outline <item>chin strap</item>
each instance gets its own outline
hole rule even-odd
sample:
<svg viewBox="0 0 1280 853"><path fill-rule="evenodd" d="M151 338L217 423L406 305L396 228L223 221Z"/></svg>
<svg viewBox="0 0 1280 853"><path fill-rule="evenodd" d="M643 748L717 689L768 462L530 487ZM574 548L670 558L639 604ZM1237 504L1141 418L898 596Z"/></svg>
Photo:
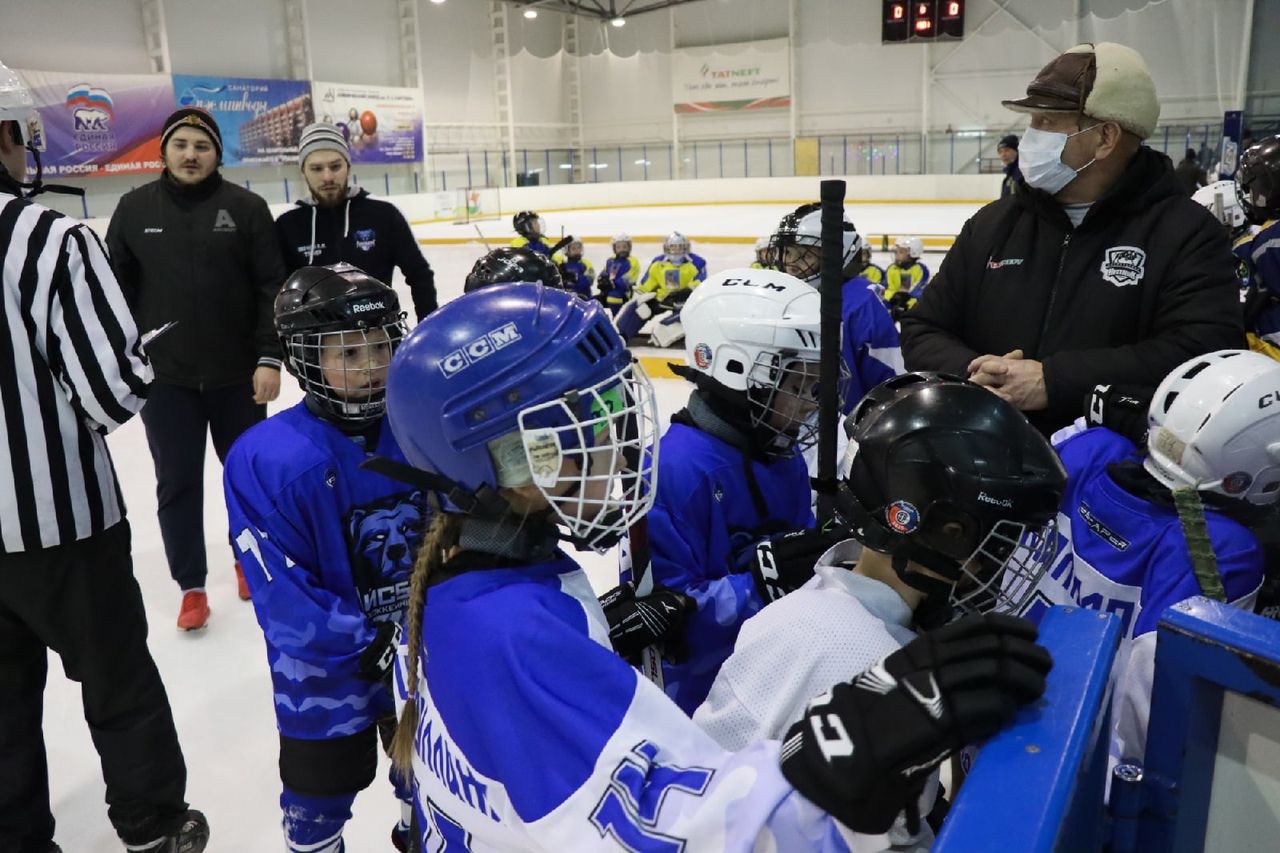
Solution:
<svg viewBox="0 0 1280 853"><path fill-rule="evenodd" d="M459 546L462 551L494 555L524 562L544 561L554 556L561 537L555 525L548 522L545 515L531 516L517 516L509 514L496 519L470 516L462 519Z"/></svg>

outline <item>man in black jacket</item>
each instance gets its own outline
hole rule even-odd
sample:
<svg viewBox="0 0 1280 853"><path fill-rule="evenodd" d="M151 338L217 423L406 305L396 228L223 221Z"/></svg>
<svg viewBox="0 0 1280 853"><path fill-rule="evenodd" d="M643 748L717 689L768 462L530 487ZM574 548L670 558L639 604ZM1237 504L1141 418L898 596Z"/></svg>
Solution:
<svg viewBox="0 0 1280 853"><path fill-rule="evenodd" d="M1049 63L1028 87L1027 97L1004 105L1032 116L1018 152L1026 186L1022 192L987 205L967 221L933 283L902 322L902 347L907 369L961 373L1017 405L1046 434L1081 416L1086 395L1096 384L1156 385L1174 366L1199 353L1245 346L1238 289L1227 235L1207 211L1182 194L1168 158L1140 144L1153 132L1160 112L1154 85L1139 54L1123 45L1104 43L1074 47Z"/></svg>
<svg viewBox="0 0 1280 853"><path fill-rule="evenodd" d="M1018 165L1018 153L1019 139L1016 135L1010 134L1003 137L997 145L997 153L1002 163L1004 178L1001 185L1001 198L1011 195L1018 191L1023 183L1023 177Z"/></svg>
<svg viewBox="0 0 1280 853"><path fill-rule="evenodd" d="M184 593L178 623L184 631L203 627L210 613L204 588L207 571L203 516L204 450L208 431L220 460L242 431L266 416L266 403L279 396L281 355L273 323L273 300L286 276L270 213L264 199L223 179L218 172L222 151L221 134L212 116L197 108L176 110L165 122L160 144L166 168L160 178L123 196L113 216L106 236L114 268L141 329L155 329L174 322L177 326L147 349L157 376L142 416L157 475L158 516L171 574ZM240 578L240 598L249 598Z"/></svg>
<svg viewBox="0 0 1280 853"><path fill-rule="evenodd" d="M406 219L392 203L371 199L366 190L349 187L350 158L346 140L335 125L317 122L304 128L300 140L299 161L311 198L298 201L298 206L280 215L276 223L282 253L289 273L307 265L329 265L346 261L381 281L391 282L395 267L401 268L411 293L417 320L421 320L438 307L433 271L423 256Z"/></svg>

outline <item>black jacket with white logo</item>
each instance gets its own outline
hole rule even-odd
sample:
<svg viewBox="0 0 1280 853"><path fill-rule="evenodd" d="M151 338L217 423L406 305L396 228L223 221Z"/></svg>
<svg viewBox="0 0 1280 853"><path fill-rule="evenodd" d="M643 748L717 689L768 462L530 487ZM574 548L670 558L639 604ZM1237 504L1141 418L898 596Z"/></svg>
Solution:
<svg viewBox="0 0 1280 853"><path fill-rule="evenodd" d="M106 233L111 262L142 333L175 320L178 325L146 348L159 381L187 387L219 387L250 381L257 364L280 367L279 341L274 329L273 302L286 276L269 208L261 197L215 174L194 188L174 183L167 174L122 196Z"/></svg>
<svg viewBox="0 0 1280 853"><path fill-rule="evenodd" d="M1046 434L1082 414L1085 395L1094 385L1106 383L1155 386L1180 362L1208 351L1245 346L1238 284L1227 234L1210 213L1183 194L1167 157L1143 146L1113 188L1090 208L1080 226L1074 230L1061 205L1045 192L1030 189L987 205L967 221L932 283L901 323L902 350L907 369L964 374L969 361L982 354L1002 355L1016 349L1043 363L1049 405L1046 411L1027 413L1031 421Z"/></svg>
<svg viewBox="0 0 1280 853"><path fill-rule="evenodd" d="M281 214L276 223L282 253L290 273L304 266L348 262L390 286L395 267L401 268L411 293L417 319L421 320L437 307L434 273L422 253L403 214L391 203L370 198L367 191L350 189L344 202L336 206L320 207L308 199L299 201L296 207Z"/></svg>

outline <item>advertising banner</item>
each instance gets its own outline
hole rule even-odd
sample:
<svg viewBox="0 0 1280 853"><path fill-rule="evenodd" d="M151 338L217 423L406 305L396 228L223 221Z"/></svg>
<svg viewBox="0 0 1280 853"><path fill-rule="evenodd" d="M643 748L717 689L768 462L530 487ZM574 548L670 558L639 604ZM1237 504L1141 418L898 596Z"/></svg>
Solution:
<svg viewBox="0 0 1280 853"><path fill-rule="evenodd" d="M163 168L159 150L159 142L163 121L173 111L173 91L170 76L164 75L89 74L22 70L18 72L32 93L44 141L41 157L45 178L76 177L157 172Z"/></svg>
<svg viewBox="0 0 1280 853"><path fill-rule="evenodd" d="M195 106L210 112L218 123L224 146L224 166L257 166L296 162L299 136L303 127L314 121L310 83L306 81L187 75L173 75L173 91L178 107Z"/></svg>
<svg viewBox="0 0 1280 853"><path fill-rule="evenodd" d="M789 107L791 102L789 45L786 38L683 49L674 52L672 66L672 94L675 113L687 113Z"/></svg>
<svg viewBox="0 0 1280 853"><path fill-rule="evenodd" d="M423 111L421 95L418 89L312 81L312 91L317 120L336 124L347 138L353 163L411 163L421 161L423 146Z"/></svg>

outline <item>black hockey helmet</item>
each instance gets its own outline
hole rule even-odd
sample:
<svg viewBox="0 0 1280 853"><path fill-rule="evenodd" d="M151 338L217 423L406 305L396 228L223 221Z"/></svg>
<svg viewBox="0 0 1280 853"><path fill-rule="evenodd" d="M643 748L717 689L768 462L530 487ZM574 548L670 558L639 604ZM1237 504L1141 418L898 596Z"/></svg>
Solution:
<svg viewBox="0 0 1280 853"><path fill-rule="evenodd" d="M282 346L285 368L297 378L316 413L343 424L361 426L382 416L385 404L385 370L392 354L407 332L397 295L391 287L350 264L340 263L328 266L306 266L292 273L283 285L274 305L275 324ZM326 379L326 365L330 377L341 376L340 384ZM363 353L351 354L352 348L363 348Z"/></svg>
<svg viewBox="0 0 1280 853"><path fill-rule="evenodd" d="M768 246L774 266L813 285L817 284L820 276L822 251L821 224L822 205L818 203L805 203L782 217L769 240ZM852 265L862 245L862 241L850 219L845 214L842 224L842 265L846 269ZM805 251L792 253L793 260L788 262L787 249L795 246Z"/></svg>
<svg viewBox="0 0 1280 853"><path fill-rule="evenodd" d="M529 239L539 236L544 232L541 217L534 211L527 210L516 213L513 217L512 222L513 228L517 234ZM538 229L537 235L533 234L533 227L536 222Z"/></svg>
<svg viewBox="0 0 1280 853"><path fill-rule="evenodd" d="M943 622L956 612L1018 611L1028 600L1057 549L1055 522L1067 475L1052 447L1015 407L980 386L947 374L910 373L892 378L869 392L845 420L850 443L842 467L836 508L867 548L894 556L894 568L907 584L929 594L927 611ZM943 582L907 568L910 560L947 579Z"/></svg>
<svg viewBox="0 0 1280 853"><path fill-rule="evenodd" d="M1262 140L1246 150L1241 157L1235 180L1238 200L1250 221L1259 225L1270 219L1280 217L1280 134Z"/></svg>
<svg viewBox="0 0 1280 853"><path fill-rule="evenodd" d="M559 267L549 259L530 249L523 247L503 247L490 251L476 262L464 281L464 294L481 288L501 283L524 282L537 283L563 290L563 281Z"/></svg>

